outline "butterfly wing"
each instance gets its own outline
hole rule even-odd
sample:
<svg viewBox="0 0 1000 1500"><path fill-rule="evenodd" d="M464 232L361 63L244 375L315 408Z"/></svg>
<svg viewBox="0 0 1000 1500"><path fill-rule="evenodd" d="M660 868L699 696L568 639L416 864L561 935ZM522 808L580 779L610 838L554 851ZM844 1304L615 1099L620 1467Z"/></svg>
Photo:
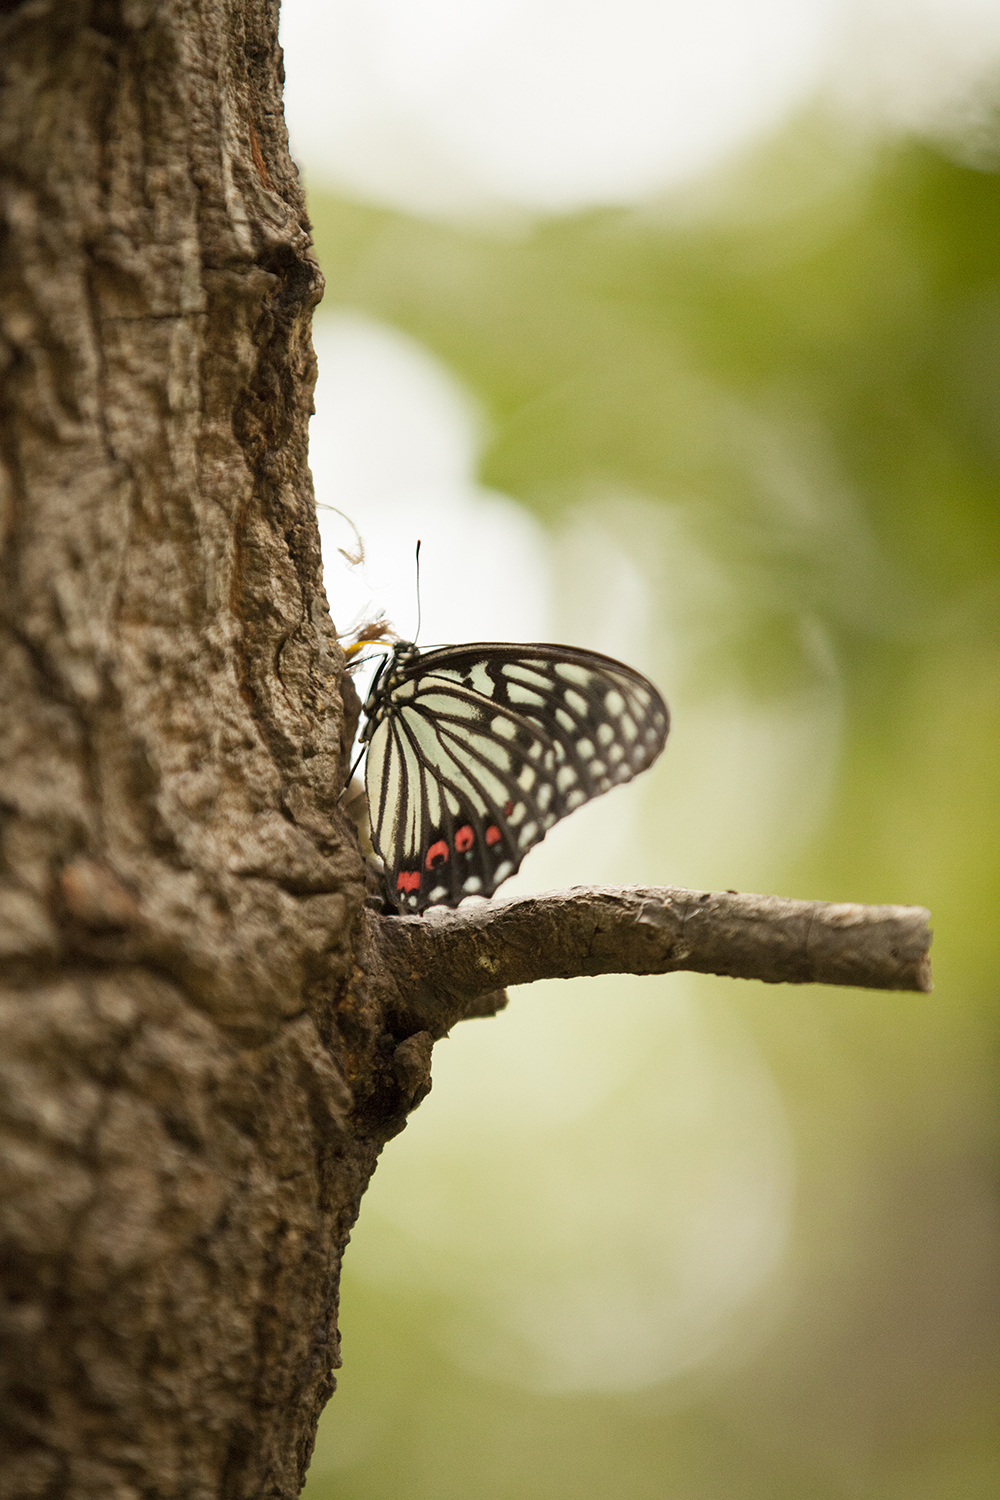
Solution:
<svg viewBox="0 0 1000 1500"><path fill-rule="evenodd" d="M387 673L386 687L374 690L367 706L370 721L366 780L375 846L384 859L389 898L401 911L418 912L436 903L455 907L466 895L492 895L554 823L585 802L644 771L662 751L669 726L668 708L647 678L612 658L564 646L476 643L421 653L404 646L401 669Z"/></svg>

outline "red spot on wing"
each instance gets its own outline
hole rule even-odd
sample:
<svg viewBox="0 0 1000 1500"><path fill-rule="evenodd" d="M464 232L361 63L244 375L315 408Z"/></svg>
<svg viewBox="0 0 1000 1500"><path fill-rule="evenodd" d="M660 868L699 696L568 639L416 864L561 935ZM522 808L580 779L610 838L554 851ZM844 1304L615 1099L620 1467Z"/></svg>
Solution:
<svg viewBox="0 0 1000 1500"><path fill-rule="evenodd" d="M421 877L419 871L404 871L399 871L396 884L397 890L405 892L412 892L419 889Z"/></svg>
<svg viewBox="0 0 1000 1500"><path fill-rule="evenodd" d="M500 841L502 836L499 828L495 825L491 825L486 828L484 836L487 845L492 846L496 844Z"/></svg>
<svg viewBox="0 0 1000 1500"><path fill-rule="evenodd" d="M425 863L427 869L434 869L446 862L449 856L448 844L444 840L439 840L430 846L426 854Z"/></svg>
<svg viewBox="0 0 1000 1500"><path fill-rule="evenodd" d="M509 817L513 810L514 804L513 800L508 800L505 804L503 811L505 817Z"/></svg>
<svg viewBox="0 0 1000 1500"><path fill-rule="evenodd" d="M458 852L463 853L469 850L473 845L475 841L475 836L473 828L467 824L459 828L456 832L454 838L455 847Z"/></svg>

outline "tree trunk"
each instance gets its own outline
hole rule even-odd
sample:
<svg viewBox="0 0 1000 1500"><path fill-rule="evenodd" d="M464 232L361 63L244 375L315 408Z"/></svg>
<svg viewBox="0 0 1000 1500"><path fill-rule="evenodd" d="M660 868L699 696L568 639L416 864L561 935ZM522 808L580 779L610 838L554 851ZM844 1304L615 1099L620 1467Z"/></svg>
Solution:
<svg viewBox="0 0 1000 1500"><path fill-rule="evenodd" d="M306 449L314 366L308 326L322 286L283 121L277 3L266 0L37 0L8 4L0 16L0 381L0 817L3 1320L2 1496L284 1496L297 1494L338 1357L336 1295L339 1258L382 1139L403 1120L400 1086L358 1092L350 1135L345 1068L360 1076L385 1049L355 991L347 1049L328 1019L348 991L363 893L363 861L336 803L357 708L325 603Z"/></svg>

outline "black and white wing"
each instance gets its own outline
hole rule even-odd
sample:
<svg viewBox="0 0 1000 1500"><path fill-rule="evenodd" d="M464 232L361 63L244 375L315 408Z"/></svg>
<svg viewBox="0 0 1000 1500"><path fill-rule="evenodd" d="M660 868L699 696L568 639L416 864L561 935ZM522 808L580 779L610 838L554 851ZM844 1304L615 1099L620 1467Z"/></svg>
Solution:
<svg viewBox="0 0 1000 1500"><path fill-rule="evenodd" d="M560 645L477 643L422 652L406 642L396 647L377 676L366 705L366 782L374 845L384 861L388 899L403 912L419 912L431 905L455 906L467 895L491 896L553 824L589 800L645 770L662 751L669 728L668 710L658 691L644 676L612 658Z"/></svg>

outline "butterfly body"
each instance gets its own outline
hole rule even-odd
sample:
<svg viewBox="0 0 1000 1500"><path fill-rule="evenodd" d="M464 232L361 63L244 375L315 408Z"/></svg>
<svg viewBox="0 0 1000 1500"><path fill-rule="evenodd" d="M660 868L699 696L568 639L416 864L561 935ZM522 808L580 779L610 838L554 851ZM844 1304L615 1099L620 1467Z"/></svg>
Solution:
<svg viewBox="0 0 1000 1500"><path fill-rule="evenodd" d="M365 776L374 845L384 860L387 897L395 909L416 914L431 905L455 906L467 896L491 896L553 824L577 807L646 769L661 752L669 729L669 710L655 687L639 673L612 658L566 646L480 642L425 651L403 641L387 656L374 679L365 707L366 720L361 739L368 746Z"/></svg>

